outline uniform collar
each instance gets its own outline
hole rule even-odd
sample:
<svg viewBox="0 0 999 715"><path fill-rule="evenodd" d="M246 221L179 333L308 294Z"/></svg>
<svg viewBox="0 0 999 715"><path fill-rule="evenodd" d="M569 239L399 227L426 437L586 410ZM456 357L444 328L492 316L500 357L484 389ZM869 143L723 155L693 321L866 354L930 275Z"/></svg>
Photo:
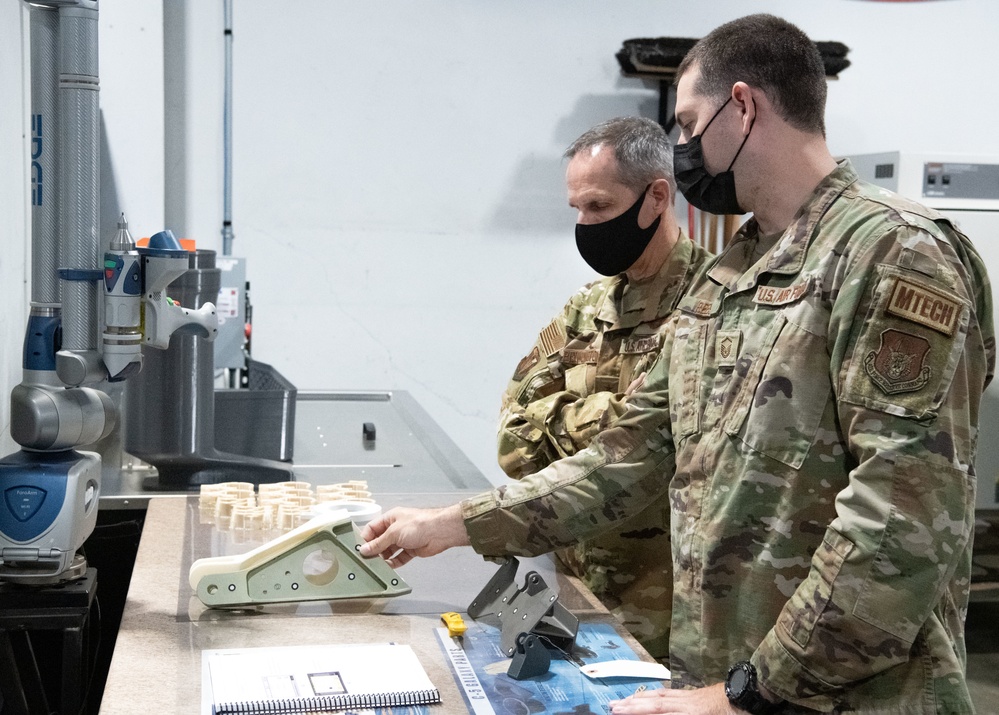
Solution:
<svg viewBox="0 0 999 715"><path fill-rule="evenodd" d="M630 283L624 274L613 277L595 318L609 325L609 330L633 328L641 323L668 316L673 311L685 285L690 282L689 269L692 260L693 244L681 228L676 243L657 274L639 283ZM655 305L655 310L627 309L632 306L644 306Z"/></svg>
<svg viewBox="0 0 999 715"><path fill-rule="evenodd" d="M759 234L759 227L755 218L751 218L736 234L730 245L719 257L706 274L711 280L727 288L731 294L756 287L762 274L795 275L801 271L807 255L807 250L818 223L831 205L847 187L859 179L848 159L838 162L836 168L821 181L777 241L757 263L751 264L754 246Z"/></svg>

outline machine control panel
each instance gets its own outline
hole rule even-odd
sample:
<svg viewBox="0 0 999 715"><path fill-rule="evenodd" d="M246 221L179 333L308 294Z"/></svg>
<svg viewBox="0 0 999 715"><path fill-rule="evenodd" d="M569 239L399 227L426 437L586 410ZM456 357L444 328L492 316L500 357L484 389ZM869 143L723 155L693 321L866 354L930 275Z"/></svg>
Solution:
<svg viewBox="0 0 999 715"><path fill-rule="evenodd" d="M980 211L999 212L999 156L904 152L894 151L871 154L860 154L848 156L860 178L938 210Z"/></svg>
<svg viewBox="0 0 999 715"><path fill-rule="evenodd" d="M925 162L923 170L923 197L932 197L962 199L999 199L999 164L932 162Z"/></svg>

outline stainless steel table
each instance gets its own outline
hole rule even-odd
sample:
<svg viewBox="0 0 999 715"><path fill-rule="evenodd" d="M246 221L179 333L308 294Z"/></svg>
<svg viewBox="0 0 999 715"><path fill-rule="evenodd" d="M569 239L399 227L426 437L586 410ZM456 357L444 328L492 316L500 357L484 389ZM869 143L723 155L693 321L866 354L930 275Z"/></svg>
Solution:
<svg viewBox="0 0 999 715"><path fill-rule="evenodd" d="M403 494L480 491L490 488L489 482L433 420L406 391L396 390L363 392L329 391L299 392L295 401L293 465L296 479L318 485L365 479L373 492ZM99 505L101 510L122 509L145 509L151 499L189 493L145 488L156 473L147 466L129 464L127 454L122 468L105 469ZM376 429L375 440L363 440L362 429L363 423L371 423ZM226 420L226 414L216 414L216 420ZM237 468L233 473L233 481L240 480Z"/></svg>

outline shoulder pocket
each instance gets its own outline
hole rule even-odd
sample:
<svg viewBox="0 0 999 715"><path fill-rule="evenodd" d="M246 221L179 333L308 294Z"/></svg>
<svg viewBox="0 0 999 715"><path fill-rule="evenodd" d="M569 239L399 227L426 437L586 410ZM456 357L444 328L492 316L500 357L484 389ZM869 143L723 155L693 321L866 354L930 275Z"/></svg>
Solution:
<svg viewBox="0 0 999 715"><path fill-rule="evenodd" d="M892 266L877 266L874 275L877 282L873 289L871 305L863 321L846 366L841 399L894 415L915 419L926 419L935 416L949 388L964 348L970 313L970 302L948 288L918 273Z"/></svg>

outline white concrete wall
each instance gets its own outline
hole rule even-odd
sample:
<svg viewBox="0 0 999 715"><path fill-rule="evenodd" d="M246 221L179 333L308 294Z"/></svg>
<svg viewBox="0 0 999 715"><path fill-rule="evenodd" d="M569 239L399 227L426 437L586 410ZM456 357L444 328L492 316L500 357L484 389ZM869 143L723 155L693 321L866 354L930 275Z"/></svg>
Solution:
<svg viewBox="0 0 999 715"><path fill-rule="evenodd" d="M150 0L100 0L101 13L99 42L100 86L103 137L110 163L102 176L104 213L101 219L105 224L115 217L108 214L110 203L126 214L134 237L147 236L164 228L164 92L163 5ZM110 241L114 231L114 224L105 227L104 241Z"/></svg>
<svg viewBox="0 0 999 715"><path fill-rule="evenodd" d="M828 135L834 153L856 153L896 149L999 154L999 136L992 128L997 102L986 81L999 62L999 4L992 0L948 0L887 4L862 0L716 0L705 4L670 0L579 0L572 2L440 0L363 3L325 0L235 2L234 254L247 257L254 307L254 356L276 367L302 389L408 389L489 478L500 478L492 453L499 394L536 333L592 273L577 256L572 238L573 214L565 205L561 151L593 123L620 114L656 115L658 91L641 81L622 77L614 54L626 38L654 36L700 37L722 22L756 10L776 13L798 24L815 39L847 43L853 65L829 86ZM118 192L139 235L167 226L208 248L221 249L223 0L103 0L102 5L102 95ZM5 325L19 326L24 312L21 273L4 268ZM6 141L0 141L5 181L23 173ZM15 30L1 22L0 50L6 58ZM0 104L0 130L9 138L12 106ZM127 36L133 49L109 56L103 48ZM149 49L156 47L154 21L167 25L159 58ZM1 68L6 99L18 75ZM5 216L12 210L12 193L1 193ZM14 358L5 338L3 371ZM14 0L0 0L5 19Z"/></svg>

